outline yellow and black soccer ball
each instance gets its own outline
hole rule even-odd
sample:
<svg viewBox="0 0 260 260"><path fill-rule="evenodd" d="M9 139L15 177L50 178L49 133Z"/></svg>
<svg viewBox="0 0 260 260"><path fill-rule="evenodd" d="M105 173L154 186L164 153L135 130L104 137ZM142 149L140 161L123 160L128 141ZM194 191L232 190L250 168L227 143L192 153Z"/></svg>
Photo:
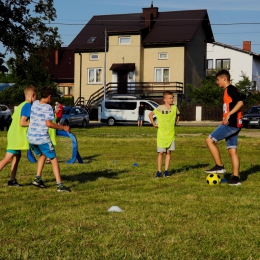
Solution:
<svg viewBox="0 0 260 260"><path fill-rule="evenodd" d="M221 183L221 179L219 174L213 173L209 174L208 174L206 178L206 180L207 184L212 185L217 185Z"/></svg>

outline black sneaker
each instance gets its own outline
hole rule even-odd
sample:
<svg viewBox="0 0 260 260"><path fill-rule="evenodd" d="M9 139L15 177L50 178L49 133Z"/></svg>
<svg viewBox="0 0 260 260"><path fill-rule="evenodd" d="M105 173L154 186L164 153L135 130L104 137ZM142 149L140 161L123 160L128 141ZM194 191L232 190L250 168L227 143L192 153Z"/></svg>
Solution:
<svg viewBox="0 0 260 260"><path fill-rule="evenodd" d="M229 181L228 182L229 185L234 186L240 186L241 184L240 178L236 176L233 175Z"/></svg>
<svg viewBox="0 0 260 260"><path fill-rule="evenodd" d="M57 185L57 192L70 192L70 189L61 184Z"/></svg>
<svg viewBox="0 0 260 260"><path fill-rule="evenodd" d="M219 174L227 172L226 171L224 168L224 166L215 165L214 167L210 169L205 171L207 173L218 173Z"/></svg>
<svg viewBox="0 0 260 260"><path fill-rule="evenodd" d="M156 174L156 178L158 178L162 177L162 173L158 171Z"/></svg>
<svg viewBox="0 0 260 260"><path fill-rule="evenodd" d="M165 170L164 173L165 178L166 177L170 177L170 175L169 175L168 171Z"/></svg>
<svg viewBox="0 0 260 260"><path fill-rule="evenodd" d="M32 184L40 188L46 188L46 187L43 182L42 179L36 178L35 178Z"/></svg>
<svg viewBox="0 0 260 260"><path fill-rule="evenodd" d="M23 186L19 184L16 179L14 180L12 180L8 181L8 186L11 187L18 187Z"/></svg>

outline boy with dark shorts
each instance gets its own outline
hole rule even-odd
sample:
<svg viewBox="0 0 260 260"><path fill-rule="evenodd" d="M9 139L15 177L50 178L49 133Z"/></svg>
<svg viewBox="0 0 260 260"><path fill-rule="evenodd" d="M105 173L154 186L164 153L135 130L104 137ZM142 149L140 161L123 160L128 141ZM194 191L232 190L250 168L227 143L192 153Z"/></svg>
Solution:
<svg viewBox="0 0 260 260"><path fill-rule="evenodd" d="M50 159L52 164L53 172L55 176L57 185L57 192L66 192L71 191L62 184L61 180L59 164L56 156L55 149L51 140L48 132L48 128L51 128L59 130L63 130L69 132L70 129L69 126L64 126L53 123L54 116L51 104L50 106L53 95L53 91L51 87L44 87L41 92L41 99L34 101L31 110L30 124L29 125L27 136L31 148L35 154L40 156L38 160L37 169L37 173L35 178L32 184L40 188L44 188L46 187L43 182L41 177L46 157Z"/></svg>
<svg viewBox="0 0 260 260"><path fill-rule="evenodd" d="M158 159L157 157L158 165L158 170L156 174L156 178L162 177L162 162L164 153L166 153L165 164L164 176L169 177L168 169L169 167L171 156L171 151L175 150L175 125L178 124L180 117L180 113L176 105L173 105L173 97L174 99L172 92L166 91L163 95L164 105L159 105L154 111L150 112L149 117L151 122L154 127L158 127L157 136L157 147ZM155 114L158 124L155 123L153 117Z"/></svg>
<svg viewBox="0 0 260 260"><path fill-rule="evenodd" d="M217 83L219 87L224 89L223 103L223 119L222 123L216 130L212 132L206 140L207 145L216 164L212 169L206 170L206 173L224 173L226 172L221 160L220 153L218 147L216 146L216 142L225 139L227 148L231 159L232 166L232 170L233 174L231 178L228 182L229 185L238 186L242 184L239 177L239 171L240 161L237 153L238 139L238 135L241 129L242 125L242 113L241 109L243 105L242 99L236 87L230 84L230 73L226 70L220 70L216 75Z"/></svg>

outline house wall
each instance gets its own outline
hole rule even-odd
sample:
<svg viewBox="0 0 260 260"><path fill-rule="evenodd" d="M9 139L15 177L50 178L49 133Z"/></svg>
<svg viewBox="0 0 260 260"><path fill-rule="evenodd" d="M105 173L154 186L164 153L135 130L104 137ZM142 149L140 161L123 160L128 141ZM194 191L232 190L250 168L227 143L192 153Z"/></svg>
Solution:
<svg viewBox="0 0 260 260"><path fill-rule="evenodd" d="M190 84L196 87L198 87L201 85L201 81L205 76L206 51L207 50L206 41L207 43L206 38L204 30L200 27L192 41L192 42L186 44L186 59L185 57L186 65L185 63L186 69L186 80L185 85Z"/></svg>
<svg viewBox="0 0 260 260"><path fill-rule="evenodd" d="M184 82L184 47L167 47L161 48L163 47L157 48L144 48L143 53L143 70L142 81L147 82L151 82L155 81L155 68L170 68L170 82ZM168 59L166 60L160 60L158 57L159 53L163 53L162 52L168 53Z"/></svg>
<svg viewBox="0 0 260 260"><path fill-rule="evenodd" d="M138 81L140 80L140 75L141 53L141 40L140 35L131 35L131 44L119 45L118 38L121 36L109 36L108 43L109 41L109 47L106 56L106 84L115 80L110 69L113 63L135 63L135 80ZM82 53L82 65L81 88L81 96L88 100L91 94L95 92L104 86L104 66L105 52L92 52L90 53ZM80 95L80 56L77 52L75 55L75 67L74 76L75 80L74 89L74 93L75 101ZM102 82L97 84L88 84L88 68L102 68ZM94 53L99 54L99 60L96 61L90 60L90 54Z"/></svg>
<svg viewBox="0 0 260 260"><path fill-rule="evenodd" d="M252 74L252 80L255 81L256 81L256 90L260 91L260 58L256 59L258 58L253 58Z"/></svg>
<svg viewBox="0 0 260 260"><path fill-rule="evenodd" d="M242 79L241 76L242 72L246 74L246 76L248 76L251 81L254 80L252 74L253 76L253 56L247 53L242 52L225 47L208 43L207 46L207 59L213 59L213 69L216 69L216 59L230 59L230 69L229 71L231 75L232 83L233 85Z"/></svg>

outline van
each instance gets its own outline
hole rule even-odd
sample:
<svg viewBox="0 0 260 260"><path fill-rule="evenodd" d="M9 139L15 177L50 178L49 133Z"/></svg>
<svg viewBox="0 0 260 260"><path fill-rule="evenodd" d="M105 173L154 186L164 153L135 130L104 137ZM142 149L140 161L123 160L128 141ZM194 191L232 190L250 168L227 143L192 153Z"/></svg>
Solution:
<svg viewBox="0 0 260 260"><path fill-rule="evenodd" d="M144 121L145 122L151 123L149 117L149 113L155 109L158 105L157 103L151 100L146 100L124 99L126 100L118 99L112 99L108 100L103 100L101 104L100 119L100 121L106 123L110 126L114 125L118 122L137 122L138 120L138 110L141 103L143 104L145 108Z"/></svg>

